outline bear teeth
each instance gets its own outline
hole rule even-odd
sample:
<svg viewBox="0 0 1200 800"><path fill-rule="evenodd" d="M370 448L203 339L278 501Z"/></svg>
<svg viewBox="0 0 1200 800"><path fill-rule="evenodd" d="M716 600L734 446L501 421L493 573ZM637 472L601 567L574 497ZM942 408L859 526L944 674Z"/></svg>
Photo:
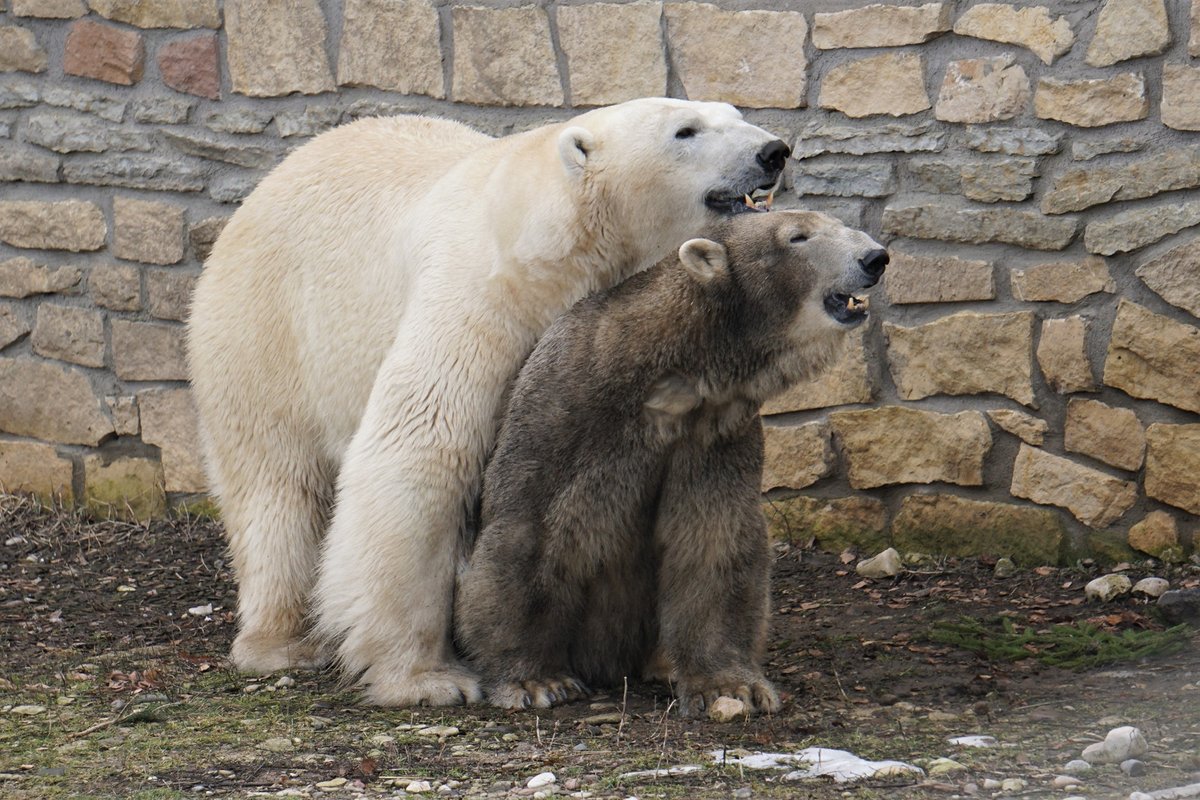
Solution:
<svg viewBox="0 0 1200 800"><path fill-rule="evenodd" d="M866 311L869 305L869 297L860 298L850 295L847 299L846 306L849 311Z"/></svg>

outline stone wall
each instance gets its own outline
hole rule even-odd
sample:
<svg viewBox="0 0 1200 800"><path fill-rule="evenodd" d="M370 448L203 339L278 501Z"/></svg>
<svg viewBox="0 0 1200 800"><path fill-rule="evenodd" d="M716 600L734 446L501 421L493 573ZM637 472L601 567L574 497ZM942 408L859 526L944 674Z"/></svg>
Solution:
<svg viewBox="0 0 1200 800"><path fill-rule="evenodd" d="M367 115L432 111L500 135L565 118L580 108L654 94L729 101L795 146L782 205L823 209L888 241L894 258L867 324L831 375L771 403L768 422L770 516L781 533L827 546L1009 555L1030 563L1094 554L1122 559L1130 550L1178 559L1195 547L1200 510L1200 0L1044 0L1040 3L730 0L722 4L386 0L0 0L0 480L7 489L54 494L143 516L203 490L181 342L188 297L207 251L232 209L285 153L326 128Z"/></svg>

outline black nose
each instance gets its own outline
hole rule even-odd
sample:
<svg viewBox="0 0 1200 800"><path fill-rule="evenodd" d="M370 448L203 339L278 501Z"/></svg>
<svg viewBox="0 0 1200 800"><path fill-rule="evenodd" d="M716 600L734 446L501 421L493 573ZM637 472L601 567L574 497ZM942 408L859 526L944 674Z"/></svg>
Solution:
<svg viewBox="0 0 1200 800"><path fill-rule="evenodd" d="M878 249L868 252L859 262L861 267L867 275L876 280L881 276L889 262L889 256L886 250L882 249Z"/></svg>
<svg viewBox="0 0 1200 800"><path fill-rule="evenodd" d="M778 173L782 170L791 151L789 147L781 140L773 140L764 146L757 156L758 163L766 170L773 173Z"/></svg>

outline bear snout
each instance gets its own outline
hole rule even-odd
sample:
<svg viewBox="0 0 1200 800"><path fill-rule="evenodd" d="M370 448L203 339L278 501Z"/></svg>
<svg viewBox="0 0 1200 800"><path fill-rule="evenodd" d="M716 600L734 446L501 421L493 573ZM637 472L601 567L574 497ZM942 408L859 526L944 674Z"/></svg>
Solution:
<svg viewBox="0 0 1200 800"><path fill-rule="evenodd" d="M762 168L772 174L777 174L782 171L791 152L790 147L780 140L776 139L769 142L761 149L757 156L757 161Z"/></svg>
<svg viewBox="0 0 1200 800"><path fill-rule="evenodd" d="M866 286L873 286L878 282L884 271L886 266L889 262L889 255L885 249L879 248L869 252L859 260L859 265L862 270L871 280Z"/></svg>

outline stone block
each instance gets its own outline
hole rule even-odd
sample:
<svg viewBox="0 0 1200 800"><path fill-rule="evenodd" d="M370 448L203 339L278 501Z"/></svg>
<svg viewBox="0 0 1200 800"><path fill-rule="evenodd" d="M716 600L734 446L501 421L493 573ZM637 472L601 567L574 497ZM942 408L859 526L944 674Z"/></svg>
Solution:
<svg viewBox="0 0 1200 800"><path fill-rule="evenodd" d="M164 515L166 508L162 468L158 461L140 456L118 456L110 459L99 453L86 454L83 459L84 481L84 505L89 513L101 518L143 522Z"/></svg>
<svg viewBox="0 0 1200 800"><path fill-rule="evenodd" d="M764 427L765 441L765 461L762 479L763 492L778 488L802 489L832 474L835 464L830 428L826 421L818 421L798 426L768 426Z"/></svg>
<svg viewBox="0 0 1200 800"><path fill-rule="evenodd" d="M667 94L667 63L662 31L662 6L655 2L635 2L627 4L599 3L558 7L557 16L559 41L567 60L572 106L606 105L645 96L663 96Z"/></svg>
<svg viewBox="0 0 1200 800"><path fill-rule="evenodd" d="M1044 6L1020 8L1013 5L993 3L980 3L962 12L952 28L956 34L1027 47L1046 64L1050 65L1058 57L1068 52L1074 44L1075 36L1066 17L1053 18L1049 9Z"/></svg>
<svg viewBox="0 0 1200 800"><path fill-rule="evenodd" d="M960 312L923 325L906 327L884 322L884 333L888 343L889 368L901 399L912 400L937 395L1001 394L1028 406L1035 406L1031 375L1033 314L1029 312L985 314L973 312Z"/></svg>
<svg viewBox="0 0 1200 800"><path fill-rule="evenodd" d="M95 266L90 271L88 282L91 298L96 305L103 308L120 311L136 311L142 309L140 268L132 264L122 264L108 263Z"/></svg>
<svg viewBox="0 0 1200 800"><path fill-rule="evenodd" d="M217 0L88 0L92 10L105 18L143 28L219 28L221 24Z"/></svg>
<svg viewBox="0 0 1200 800"><path fill-rule="evenodd" d="M82 278L82 270L75 267L52 267L36 263L26 257L17 257L0 262L0 297L23 298L41 294L70 293L76 290Z"/></svg>
<svg viewBox="0 0 1200 800"><path fill-rule="evenodd" d="M1047 319L1042 322L1041 336L1037 348L1037 358L1039 366L1048 384L1058 393L1089 392L1097 389L1086 347L1088 323L1082 316L1074 316L1063 319Z"/></svg>
<svg viewBox="0 0 1200 800"><path fill-rule="evenodd" d="M890 262L884 276L883 287L889 302L895 305L923 303L964 302L996 299L993 265L988 261L968 260L946 255L917 255L892 248Z"/></svg>
<svg viewBox="0 0 1200 800"><path fill-rule="evenodd" d="M996 152L1008 155L1028 156L1056 154L1060 150L1062 135L1055 132L1041 130L1037 128L1003 128L992 126L973 126L966 129L962 135L964 145L980 152Z"/></svg>
<svg viewBox="0 0 1200 800"><path fill-rule="evenodd" d="M0 305L0 350L19 340L31 331L32 326L23 310L18 305L5 303Z"/></svg>
<svg viewBox="0 0 1200 800"><path fill-rule="evenodd" d="M233 92L255 97L275 97L294 93L315 94L333 90L335 86L325 49L327 25L319 0L292 0L286 3L275 0L227 0L224 4L227 57Z"/></svg>
<svg viewBox="0 0 1200 800"><path fill-rule="evenodd" d="M1015 460L1010 491L1014 496L1030 500L1036 503L1066 508L1081 522L1095 528L1107 527L1124 515L1135 503L1138 497L1137 484L1121 480L1107 474L1023 443Z"/></svg>
<svg viewBox="0 0 1200 800"><path fill-rule="evenodd" d="M1012 55L954 61L948 63L935 108L935 116L942 121L964 123L980 123L1011 119L1025 112L1032 96L1029 80L1021 65L1014 65Z"/></svg>
<svg viewBox="0 0 1200 800"><path fill-rule="evenodd" d="M12 13L16 16L62 19L72 19L80 17L89 12L83 0L12 0L11 5Z"/></svg>
<svg viewBox="0 0 1200 800"><path fill-rule="evenodd" d="M68 161L63 167L63 178L69 183L162 191L195 192L205 189L208 167L193 162L153 155L134 156L128 155L108 155L92 159Z"/></svg>
<svg viewBox="0 0 1200 800"><path fill-rule="evenodd" d="M803 159L825 154L842 154L857 155L885 153L939 152L945 148L946 135L929 123L878 122L864 128L830 124L818 120L809 122L803 126L793 144L792 158Z"/></svg>
<svg viewBox="0 0 1200 800"><path fill-rule="evenodd" d="M887 53L836 66L827 73L821 87L818 103L821 108L833 109L854 118L882 115L900 116L918 113L930 108L931 104L925 88L924 61L921 55L908 53Z"/></svg>
<svg viewBox="0 0 1200 800"><path fill-rule="evenodd" d="M281 111L276 114L274 119L278 135L282 138L287 138L295 136L314 136L337 125L340 121L342 114L341 109L335 106L307 106L301 111Z"/></svg>
<svg viewBox="0 0 1200 800"><path fill-rule="evenodd" d="M1120 212L1107 218L1094 220L1087 224L1084 237L1085 246L1090 252L1107 255L1135 250L1158 241L1180 231L1200 224L1200 199L1179 203L1161 204Z"/></svg>
<svg viewBox="0 0 1200 800"><path fill-rule="evenodd" d="M178 124L186 122L195 103L186 99L166 96L135 98L132 102L132 113L135 121L145 124Z"/></svg>
<svg viewBox="0 0 1200 800"><path fill-rule="evenodd" d="M996 409L987 411L988 417L1003 430L1019 438L1028 444L1038 446L1043 444L1045 435L1049 427L1047 421L1035 417L1022 411L1010 409Z"/></svg>
<svg viewBox="0 0 1200 800"><path fill-rule="evenodd" d="M1127 136L1118 138L1089 141L1074 141L1071 145L1071 156L1073 161L1088 161L1104 154L1138 152L1144 149L1145 142L1136 138Z"/></svg>
<svg viewBox="0 0 1200 800"><path fill-rule="evenodd" d="M906 206L889 206L884 209L882 224L885 233L914 238L977 244L991 242L1006 243L1037 250L1063 250L1074 240L1078 224L1076 220L1068 218L1052 218L1033 212L1006 207L964 209L944 204L917 204Z"/></svg>
<svg viewBox="0 0 1200 800"><path fill-rule="evenodd" d="M893 545L902 551L966 557L992 556L1010 558L1020 566L1057 565L1067 530L1057 512L1007 503L979 501L943 494L913 494L904 498L892 524Z"/></svg>
<svg viewBox="0 0 1200 800"><path fill-rule="evenodd" d="M1200 187L1200 147L1166 148L1156 148L1153 155L1131 161L1115 167L1093 166L1067 170L1058 176L1051 191L1044 196L1041 205L1043 212L1054 214L1080 210L1103 203L1149 197L1162 192Z"/></svg>
<svg viewBox="0 0 1200 800"><path fill-rule="evenodd" d="M1190 10L1190 32L1188 42L1188 54L1193 57L1200 57L1200 0L1192 0Z"/></svg>
<svg viewBox="0 0 1200 800"><path fill-rule="evenodd" d="M198 273L180 268L171 269L151 269L146 271L146 306L151 315L157 318L179 321L185 321L188 315Z"/></svg>
<svg viewBox="0 0 1200 800"><path fill-rule="evenodd" d="M1200 131L1200 67L1174 64L1164 64L1163 69L1163 93L1161 111L1162 124L1170 128L1186 131Z"/></svg>
<svg viewBox="0 0 1200 800"><path fill-rule="evenodd" d="M1104 382L1135 397L1153 400L1194 412L1200 412L1200 328L1152 312L1123 298L1119 304L1105 363Z"/></svg>
<svg viewBox="0 0 1200 800"><path fill-rule="evenodd" d="M197 418L190 391L186 389L156 389L138 393L138 403L140 410L143 441L160 448L166 491L196 493L206 490L206 479L202 461Z"/></svg>
<svg viewBox="0 0 1200 800"><path fill-rule="evenodd" d="M1151 511L1140 521L1131 526L1128 536L1128 542L1131 548L1156 558L1161 558L1165 555L1182 554L1177 521L1168 513L1161 511Z"/></svg>
<svg viewBox="0 0 1200 800"><path fill-rule="evenodd" d="M213 246L228 221L229 217L208 217L192 225L189 231L189 238L194 258L201 263L207 260Z"/></svg>
<svg viewBox="0 0 1200 800"><path fill-rule="evenodd" d="M139 412L136 395L107 395L104 399L110 415L113 420L115 431L118 436L139 436L141 431Z"/></svg>
<svg viewBox="0 0 1200 800"><path fill-rule="evenodd" d="M35 148L7 142L0 142L0 181L6 182L47 183L58 183L59 158L43 153Z"/></svg>
<svg viewBox="0 0 1200 800"><path fill-rule="evenodd" d="M122 85L132 85L140 80L144 71L145 50L142 34L89 20L80 20L72 24L67 35L63 66L65 74L95 79Z"/></svg>
<svg viewBox="0 0 1200 800"><path fill-rule="evenodd" d="M45 503L61 502L70 503L73 498L72 480L73 468L70 460L59 456L53 446L40 443L16 441L0 441L0 492L32 495Z"/></svg>
<svg viewBox="0 0 1200 800"><path fill-rule="evenodd" d="M185 356L185 329L180 325L165 323L140 322L114 319L111 323L112 354L115 374L123 380L140 381L182 381L188 378Z"/></svg>
<svg viewBox="0 0 1200 800"><path fill-rule="evenodd" d="M1105 0L1100 10L1093 38L1087 50L1086 61L1090 66L1099 67L1108 66L1128 59L1159 54L1165 51L1171 40L1165 4L1164 0Z"/></svg>
<svg viewBox="0 0 1200 800"><path fill-rule="evenodd" d="M667 35L672 63L690 99L728 102L741 107L760 108L796 108L805 106L807 62L804 47L807 36L807 24L804 14L796 11L776 11L756 10L728 11L707 3L685 2L664 4ZM754 53L771 54L764 58L753 58Z"/></svg>
<svg viewBox="0 0 1200 800"><path fill-rule="evenodd" d="M1145 431L1135 412L1130 409L1112 407L1095 400L1072 398L1068 405L1065 424L1064 447L1067 451L1086 455L1118 468L1131 471L1139 470L1143 462L1146 442Z"/></svg>
<svg viewBox="0 0 1200 800"><path fill-rule="evenodd" d="M38 43L33 31L20 26L0 25L0 72L21 71L35 73L44 72L48 65L48 56L46 50Z"/></svg>
<svg viewBox="0 0 1200 800"><path fill-rule="evenodd" d="M91 367L103 367L105 358L104 317L102 313L85 308L43 303L38 306L35 324L31 340L33 351L41 356Z"/></svg>
<svg viewBox="0 0 1200 800"><path fill-rule="evenodd" d="M157 52L157 63L163 82L169 87L178 91L215 100L220 98L220 73L217 36L213 34L202 34L182 39L172 40L162 45Z"/></svg>
<svg viewBox="0 0 1200 800"><path fill-rule="evenodd" d="M849 162L834 162L822 159L804 161L794 167L791 173L792 186L798 196L813 195L848 197L884 197L894 193L896 186L893 166L885 162L871 162L860 160Z"/></svg>
<svg viewBox="0 0 1200 800"><path fill-rule="evenodd" d="M54 85L43 85L37 95L41 103L48 106L71 109L92 114L113 122L120 122L124 117L126 102L121 99L102 94L76 90ZM0 95L4 92L0 87Z"/></svg>
<svg viewBox="0 0 1200 800"><path fill-rule="evenodd" d="M344 7L337 71L339 85L370 86L405 94L421 94L441 99L445 97L440 39L441 32L437 9L427 0L347 0Z"/></svg>
<svg viewBox="0 0 1200 800"><path fill-rule="evenodd" d="M177 205L152 201L145 201L119 196L113 199L114 235L113 253L122 259L162 265L178 263L184 257L184 209Z"/></svg>
<svg viewBox="0 0 1200 800"><path fill-rule="evenodd" d="M71 251L76 252L97 250L104 246L107 228L103 213L95 203L77 200L55 201L0 201L0 241L15 247Z"/></svg>
<svg viewBox="0 0 1200 800"><path fill-rule="evenodd" d="M1137 267L1136 274L1150 288L1168 302L1187 311L1195 317L1200 317L1200 235Z"/></svg>
<svg viewBox="0 0 1200 800"><path fill-rule="evenodd" d="M1147 430L1147 444L1145 478L1145 489L1148 496L1200 516L1200 424L1175 425L1169 424L1152 424Z"/></svg>
<svg viewBox="0 0 1200 800"><path fill-rule="evenodd" d="M1143 119L1148 116L1150 105L1143 76L1138 73L1126 73L1103 79L1068 80L1040 78L1034 98L1035 113L1039 118L1059 121L1081 127L1095 127Z"/></svg>
<svg viewBox="0 0 1200 800"><path fill-rule="evenodd" d="M869 403L873 400L874 390L866 362L864 331L846 336L845 346L832 366L818 377L795 384L784 392L766 402L762 410L763 414L774 414L860 403Z"/></svg>
<svg viewBox="0 0 1200 800"><path fill-rule="evenodd" d="M455 46L452 95L455 102L499 106L561 106L565 101L546 10L535 5L500 9L473 7L454 7L451 13Z"/></svg>
<svg viewBox="0 0 1200 800"><path fill-rule="evenodd" d="M1036 161L1026 158L1004 158L984 161L944 160L910 160L906 166L911 190L918 192L963 194L970 199L984 202L1021 201L1033 193L1033 181L1037 174Z"/></svg>
<svg viewBox="0 0 1200 800"><path fill-rule="evenodd" d="M239 140L229 141L203 134L170 130L161 131L161 138L176 150L184 154L214 161L227 163L246 168L263 169L274 166L280 158L280 154L273 149ZM277 126L284 112L280 112L276 117Z"/></svg>
<svg viewBox="0 0 1200 800"><path fill-rule="evenodd" d="M205 127L217 133L238 134L255 134L263 132L273 119L273 114L271 110L248 108L241 108L225 112L218 112L209 115L205 121Z"/></svg>
<svg viewBox="0 0 1200 800"><path fill-rule="evenodd" d="M890 544L887 532L887 512L882 502L874 497L857 496L826 499L801 496L781 500L773 499L763 505L772 539L787 542L799 547L809 547L814 543L824 551L838 553L853 547L861 552L877 552Z"/></svg>
<svg viewBox="0 0 1200 800"><path fill-rule="evenodd" d="M7 433L66 444L95 445L113 432L113 424L106 414L86 375L77 369L36 359L21 357L17 358L0 358L0 431Z"/></svg>
<svg viewBox="0 0 1200 800"><path fill-rule="evenodd" d="M1055 302L1067 304L1075 303L1092 294L1101 292L1114 293L1116 288L1105 259L1095 256L1089 256L1078 260L1062 261L1038 264L1024 269L1012 269L1011 274L1011 284L1014 297L1022 302Z"/></svg>
<svg viewBox="0 0 1200 800"><path fill-rule="evenodd" d="M830 414L829 419L847 460L849 484L856 489L866 489L893 484L942 482L972 486L982 485L982 465L992 443L990 431L982 413L967 410L956 414L942 414L898 406L886 406L862 411L841 411Z"/></svg>
<svg viewBox="0 0 1200 800"><path fill-rule="evenodd" d="M933 2L914 7L901 7L879 3L839 12L814 14L813 43L819 49L885 47L923 43L951 29L952 5L945 2Z"/></svg>
<svg viewBox="0 0 1200 800"><path fill-rule="evenodd" d="M150 151L156 147L157 143L152 133L114 126L86 115L65 113L60 111L40 110L29 113L22 128L25 141L61 153L120 151Z"/></svg>

